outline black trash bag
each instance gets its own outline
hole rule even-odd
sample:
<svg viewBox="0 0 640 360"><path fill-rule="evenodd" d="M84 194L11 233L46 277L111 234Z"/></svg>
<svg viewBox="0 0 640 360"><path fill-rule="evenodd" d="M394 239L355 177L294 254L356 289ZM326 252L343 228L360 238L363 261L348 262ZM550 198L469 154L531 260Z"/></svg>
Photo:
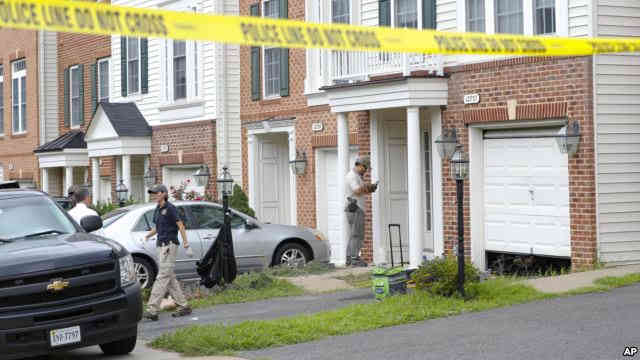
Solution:
<svg viewBox="0 0 640 360"><path fill-rule="evenodd" d="M228 222L221 227L218 235L214 243L201 260L197 264L197 271L201 278L200 284L208 288L211 288L217 285L229 284L233 282L237 275L237 266L233 246L231 226Z"/></svg>

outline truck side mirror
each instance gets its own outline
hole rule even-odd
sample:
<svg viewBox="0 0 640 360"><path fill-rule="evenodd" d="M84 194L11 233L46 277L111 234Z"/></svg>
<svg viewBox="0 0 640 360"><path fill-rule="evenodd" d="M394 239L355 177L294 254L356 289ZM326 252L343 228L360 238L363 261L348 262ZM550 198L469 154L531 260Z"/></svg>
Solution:
<svg viewBox="0 0 640 360"><path fill-rule="evenodd" d="M84 230L89 233L98 230L103 227L103 223L101 217L93 215L89 215L91 216L86 216L81 219L81 225Z"/></svg>

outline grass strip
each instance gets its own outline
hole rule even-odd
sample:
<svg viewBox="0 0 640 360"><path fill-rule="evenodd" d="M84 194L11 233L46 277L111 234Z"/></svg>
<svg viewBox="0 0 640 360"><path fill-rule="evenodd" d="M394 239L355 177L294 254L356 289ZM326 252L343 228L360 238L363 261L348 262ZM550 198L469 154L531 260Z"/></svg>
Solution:
<svg viewBox="0 0 640 360"><path fill-rule="evenodd" d="M451 316L467 312L474 312L539 300L607 290L640 282L640 274L631 274L623 277L608 277L597 280L593 286L560 294L550 294L542 293L527 285L505 278L492 279L477 285L477 295L473 300L465 301L454 297L450 298L430 295L423 292L414 292L405 296L395 296L378 303L351 305L341 309L314 314L269 320L249 321L227 326L217 324L191 326L159 337L152 342L152 347L181 353L188 356L201 356L227 354L239 351L248 351L295 344L317 340L331 336L345 335L385 327L411 323L436 318Z"/></svg>

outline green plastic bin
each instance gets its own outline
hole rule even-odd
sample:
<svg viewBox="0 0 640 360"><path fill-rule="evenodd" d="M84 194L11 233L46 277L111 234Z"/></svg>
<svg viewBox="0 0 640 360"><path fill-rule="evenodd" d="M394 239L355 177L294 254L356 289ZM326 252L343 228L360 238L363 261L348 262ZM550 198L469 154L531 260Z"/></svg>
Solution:
<svg viewBox="0 0 640 360"><path fill-rule="evenodd" d="M377 267L373 271L372 278L374 296L377 300L381 300L388 296L399 294L406 294L407 290L407 284L408 276L406 271L402 267L386 268Z"/></svg>

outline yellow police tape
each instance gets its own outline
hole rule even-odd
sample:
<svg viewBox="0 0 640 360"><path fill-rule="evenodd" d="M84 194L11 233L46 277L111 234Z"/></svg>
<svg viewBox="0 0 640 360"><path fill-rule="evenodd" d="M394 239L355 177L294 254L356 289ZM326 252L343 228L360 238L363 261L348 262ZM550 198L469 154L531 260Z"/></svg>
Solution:
<svg viewBox="0 0 640 360"><path fill-rule="evenodd" d="M340 50L358 50L409 53L442 54L503 54L549 56L591 55L597 53L640 52L640 39L584 39L524 36L516 35L442 32L431 30L400 29L385 27L371 27L335 24L308 23L300 21L251 17L216 15L116 6L100 3L57 0L0 0L0 27L94 34L198 40L257 46L271 46L293 48L322 48Z"/></svg>

